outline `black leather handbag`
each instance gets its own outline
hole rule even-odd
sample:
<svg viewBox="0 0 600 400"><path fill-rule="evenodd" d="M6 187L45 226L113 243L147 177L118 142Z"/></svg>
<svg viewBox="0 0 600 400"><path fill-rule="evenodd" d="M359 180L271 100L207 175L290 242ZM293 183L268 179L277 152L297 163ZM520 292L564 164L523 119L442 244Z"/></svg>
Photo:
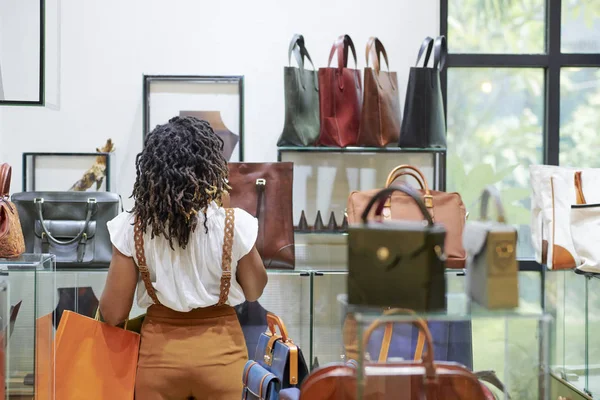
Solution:
<svg viewBox="0 0 600 400"><path fill-rule="evenodd" d="M288 54L289 66L284 68L285 111L285 121L283 131L277 143L278 146L313 146L319 137L320 127L318 73L305 46L303 35L295 34L290 43ZM299 67L291 67L291 56L293 52ZM305 69L305 58L311 63L313 70Z"/></svg>
<svg viewBox="0 0 600 400"><path fill-rule="evenodd" d="M354 305L380 307L398 307L410 309L416 312L446 310L446 289L444 244L446 231L443 225L434 222L419 194L410 186L400 185L381 190L371 199L362 215L362 223L350 225L348 232L348 303ZM419 221L393 220L382 221L381 214L387 200L394 191L400 191L410 196L417 204L425 222ZM372 206L376 206L375 221L367 221Z"/></svg>
<svg viewBox="0 0 600 400"><path fill-rule="evenodd" d="M425 52L425 57L423 67L411 67L406 94L404 114L400 131L399 146L407 148L446 148L446 124L440 80L440 72L444 67L447 54L447 46L445 37L441 36L434 40L429 37L425 39L418 54L417 65ZM427 66L433 48L434 56L433 69Z"/></svg>
<svg viewBox="0 0 600 400"><path fill-rule="evenodd" d="M84 267L103 268L109 266L112 255L112 247L106 223L116 217L121 210L119 194L104 192L24 192L13 195L12 199L17 208L21 221L27 253L50 253L56 256L57 267Z"/></svg>

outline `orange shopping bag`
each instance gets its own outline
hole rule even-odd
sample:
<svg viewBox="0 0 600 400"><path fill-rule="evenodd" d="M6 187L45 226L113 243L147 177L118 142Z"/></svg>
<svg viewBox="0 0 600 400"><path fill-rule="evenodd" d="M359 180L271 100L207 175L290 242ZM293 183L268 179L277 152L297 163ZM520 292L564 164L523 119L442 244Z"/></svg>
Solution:
<svg viewBox="0 0 600 400"><path fill-rule="evenodd" d="M35 354L35 373L34 377L35 383L35 400L50 400L54 399L54 373L54 341L53 312L36 319Z"/></svg>
<svg viewBox="0 0 600 400"><path fill-rule="evenodd" d="M65 400L80 400L133 399L140 338L139 334L121 329L70 311L64 311L55 338L56 347L55 358L55 389L56 399Z"/></svg>

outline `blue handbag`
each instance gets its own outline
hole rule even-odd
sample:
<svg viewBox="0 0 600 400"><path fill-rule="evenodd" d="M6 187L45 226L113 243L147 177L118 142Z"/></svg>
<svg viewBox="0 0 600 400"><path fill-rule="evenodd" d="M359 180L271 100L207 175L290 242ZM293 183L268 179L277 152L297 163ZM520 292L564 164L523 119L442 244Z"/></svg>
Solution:
<svg viewBox="0 0 600 400"><path fill-rule="evenodd" d="M254 358L260 365L277 376L281 384L282 389L293 387L300 387L303 380L308 374L308 368L306 362L300 349L289 337L283 321L279 317L269 312L267 314L267 330L260 335ZM280 335L275 332L278 327Z"/></svg>
<svg viewBox="0 0 600 400"><path fill-rule="evenodd" d="M275 375L264 368L257 362L250 360L245 365L243 373L243 387L242 400L277 400L280 387L280 381Z"/></svg>

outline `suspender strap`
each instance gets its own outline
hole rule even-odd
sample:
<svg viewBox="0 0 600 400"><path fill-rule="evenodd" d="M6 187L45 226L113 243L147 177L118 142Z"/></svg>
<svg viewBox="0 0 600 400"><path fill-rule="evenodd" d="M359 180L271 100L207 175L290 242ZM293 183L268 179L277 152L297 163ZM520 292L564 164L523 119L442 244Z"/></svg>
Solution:
<svg viewBox="0 0 600 400"><path fill-rule="evenodd" d="M224 305L227 301L230 287L231 275L232 250L235 222L234 209L226 208L225 211L226 215L225 217L224 234L222 258L222 271L219 300L217 305Z"/></svg>
<svg viewBox="0 0 600 400"><path fill-rule="evenodd" d="M222 271L219 300L217 305L224 305L227 301L230 287L231 275L232 248L233 244L234 228L234 210L226 207L225 211L226 215L225 220L223 249L222 260ZM141 277L147 292L155 304L159 305L161 304L157 297L156 293L151 281L149 270L147 266L145 257L143 232L141 222L137 219L134 229L134 238L137 261Z"/></svg>
<svg viewBox="0 0 600 400"><path fill-rule="evenodd" d="M155 304L159 305L161 304L158 299L151 281L149 270L146 263L142 225L141 221L137 220L134 227L134 238L137 261L138 261L138 267L143 282L147 292Z"/></svg>

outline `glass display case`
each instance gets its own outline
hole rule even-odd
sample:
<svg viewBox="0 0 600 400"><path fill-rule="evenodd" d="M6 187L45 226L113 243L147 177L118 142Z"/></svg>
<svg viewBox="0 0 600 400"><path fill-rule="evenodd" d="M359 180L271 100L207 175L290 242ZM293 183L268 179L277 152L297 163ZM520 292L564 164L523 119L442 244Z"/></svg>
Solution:
<svg viewBox="0 0 600 400"><path fill-rule="evenodd" d="M2 312L8 316L3 319L7 345L6 364L6 390L7 398L15 399L26 398L32 398L34 391L34 376L36 369L35 359L38 358L38 371L47 367L52 363L53 351L53 332L52 325L55 320L54 312L57 301L55 266L54 256L25 254L15 259L0 259L0 280L8 283L7 305L2 305ZM41 370L39 384L48 383L50 377ZM4 310L5 306L9 309Z"/></svg>
<svg viewBox="0 0 600 400"><path fill-rule="evenodd" d="M395 346L394 341L401 342L407 334L409 339L417 336L419 330L409 325L417 318L425 320L432 335L431 350L426 342L423 354L431 351L439 366L445 361L456 361L445 356L444 350L459 348L467 350L462 337L450 334L444 337L440 335L443 327L461 325L473 327L473 372L485 371L482 375L496 375L503 385L503 389L485 384L500 399L547 399L549 379L547 372L549 352L549 336L552 318L543 312L541 307L532 308L525 304L515 310L491 311L470 303L465 294L450 293L448 297L448 306L445 312L421 313L417 316L404 313L389 315L382 315L381 311L356 308L351 311L357 325L359 354L357 374L359 398L374 388L360 383L372 373L378 374L371 368L364 368L373 364L377 356L369 353L376 330L372 330L376 326L382 327L389 323L394 324L394 334L390 348L390 353ZM399 366L412 360L413 354L405 354L402 359L390 360L390 369L395 363ZM413 351L419 346L413 338ZM367 347L362 344L369 343Z"/></svg>
<svg viewBox="0 0 600 400"><path fill-rule="evenodd" d="M600 326L600 280L598 276L592 274L580 275L571 270L546 272L546 287L545 294L546 310L553 315L556 321L555 328L552 332L551 351L551 371L554 378L584 396L595 397L600 396L600 340L595 334L596 326Z"/></svg>

